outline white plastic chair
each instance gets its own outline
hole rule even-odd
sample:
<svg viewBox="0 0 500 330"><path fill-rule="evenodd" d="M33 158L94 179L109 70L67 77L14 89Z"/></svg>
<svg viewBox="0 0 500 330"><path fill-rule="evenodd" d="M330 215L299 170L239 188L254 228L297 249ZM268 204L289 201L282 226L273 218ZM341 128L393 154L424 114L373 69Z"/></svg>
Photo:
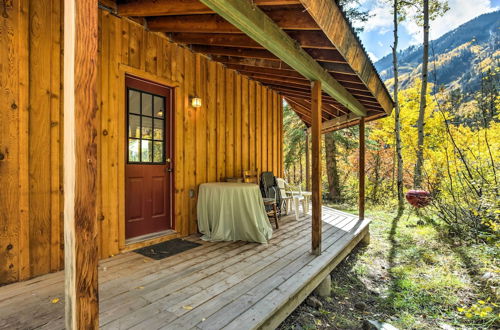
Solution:
<svg viewBox="0 0 500 330"><path fill-rule="evenodd" d="M295 211L296 220L300 219L299 205L302 204L302 212L304 216L307 211L306 199L302 195L300 185L298 188L299 194L292 194L292 186L286 182L287 181L281 178L277 178L277 182L281 192L282 197L287 196L286 211L287 215L290 208L291 211L292 205L291 201L293 200L293 204Z"/></svg>

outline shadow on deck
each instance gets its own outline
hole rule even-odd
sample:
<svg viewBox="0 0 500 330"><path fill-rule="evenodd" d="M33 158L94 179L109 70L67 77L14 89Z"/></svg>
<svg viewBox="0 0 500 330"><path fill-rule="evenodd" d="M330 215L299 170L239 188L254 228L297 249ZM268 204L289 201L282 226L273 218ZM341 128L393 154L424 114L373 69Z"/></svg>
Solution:
<svg viewBox="0 0 500 330"><path fill-rule="evenodd" d="M336 266L368 232L369 219L360 221L357 216L323 207L323 254L317 258L310 253L311 237L311 216L303 217L298 222L291 216L283 217L279 231L275 230L269 244L238 242L204 242L196 235L185 238L203 245L180 254L161 260L153 260L132 252L126 253L101 261L99 267L100 324L102 329L233 329L274 328L287 317ZM0 288L0 329L64 329L64 272L57 272Z"/></svg>

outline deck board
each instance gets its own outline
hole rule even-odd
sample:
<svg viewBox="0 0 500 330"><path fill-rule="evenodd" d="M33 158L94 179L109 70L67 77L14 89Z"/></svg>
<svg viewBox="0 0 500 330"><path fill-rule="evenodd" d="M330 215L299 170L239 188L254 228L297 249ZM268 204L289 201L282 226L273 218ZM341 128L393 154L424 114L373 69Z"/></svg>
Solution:
<svg viewBox="0 0 500 330"><path fill-rule="evenodd" d="M323 254L317 258L310 253L311 225L310 214L297 222L293 216L284 217L279 230L275 230L269 244L238 242L204 242L196 235L185 238L202 244L198 247L162 260L153 260L132 252L126 253L101 261L99 265L100 323L102 329L239 329L272 327L287 315L286 306L292 303L296 305L312 290L311 285L316 283L328 267L332 268L336 259L349 252L348 248L365 234L370 220L359 221L354 215L323 207ZM58 272L0 288L0 329L64 329L63 272ZM57 303L51 303L54 298L60 299Z"/></svg>

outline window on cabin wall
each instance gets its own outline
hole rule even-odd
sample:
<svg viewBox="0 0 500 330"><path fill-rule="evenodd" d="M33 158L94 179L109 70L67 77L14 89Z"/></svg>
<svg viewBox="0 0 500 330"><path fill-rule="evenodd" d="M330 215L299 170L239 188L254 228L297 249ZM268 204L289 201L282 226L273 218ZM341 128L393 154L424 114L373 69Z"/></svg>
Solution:
<svg viewBox="0 0 500 330"><path fill-rule="evenodd" d="M138 90L131 88L127 88L128 105L127 109L128 117L128 163L165 164L165 97Z"/></svg>

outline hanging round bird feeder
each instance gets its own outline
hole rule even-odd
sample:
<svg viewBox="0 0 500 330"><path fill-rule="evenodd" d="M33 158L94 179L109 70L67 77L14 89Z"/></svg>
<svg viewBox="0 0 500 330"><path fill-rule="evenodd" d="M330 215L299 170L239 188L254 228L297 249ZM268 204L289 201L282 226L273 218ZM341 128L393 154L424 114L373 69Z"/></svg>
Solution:
<svg viewBox="0 0 500 330"><path fill-rule="evenodd" d="M429 192L424 190L409 190L406 194L406 199L413 207L418 208L422 208L428 206L431 202L431 196Z"/></svg>

